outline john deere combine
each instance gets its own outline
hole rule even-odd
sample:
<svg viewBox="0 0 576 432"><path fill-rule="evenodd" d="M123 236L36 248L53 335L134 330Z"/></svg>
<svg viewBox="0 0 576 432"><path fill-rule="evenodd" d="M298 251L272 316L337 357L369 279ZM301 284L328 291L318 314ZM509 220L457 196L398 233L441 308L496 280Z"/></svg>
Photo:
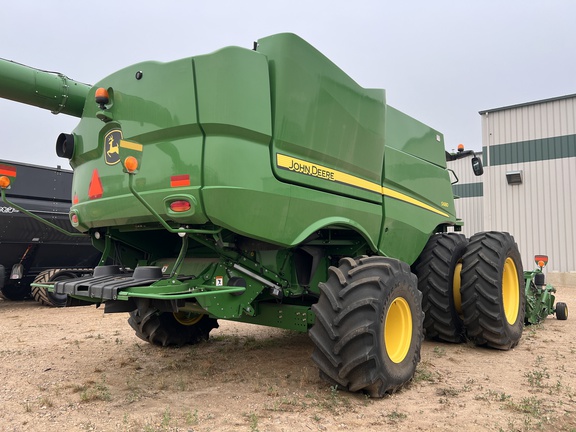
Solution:
<svg viewBox="0 0 576 432"><path fill-rule="evenodd" d="M105 306L105 312L129 312L129 323L141 339L162 346L190 344L207 339L219 318L308 332L316 347L312 356L322 376L333 385L379 397L397 390L411 379L420 358L420 344L425 334L457 342L466 336L479 344L507 350L518 343L523 329L525 298L522 265L516 244L507 232L482 232L468 240L456 232L463 223L456 218L446 161L472 155L472 168L480 175L482 164L470 150L447 155L442 134L386 104L384 90L362 88L308 43L289 33L259 39L253 50L233 47L168 63L146 62L127 67L90 86L4 60L0 66L0 96L81 118L73 133L58 136L56 150L74 169L70 222L80 231L89 234L104 256L92 276L57 282L48 289ZM6 168L0 181L2 192L18 179Z"/></svg>

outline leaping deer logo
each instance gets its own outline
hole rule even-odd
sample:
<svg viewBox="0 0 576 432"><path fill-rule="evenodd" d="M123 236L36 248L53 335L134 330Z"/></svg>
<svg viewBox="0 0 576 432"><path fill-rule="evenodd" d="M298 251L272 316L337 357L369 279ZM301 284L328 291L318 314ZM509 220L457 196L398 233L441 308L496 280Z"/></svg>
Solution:
<svg viewBox="0 0 576 432"><path fill-rule="evenodd" d="M112 158L112 154L116 153L117 154L119 155L119 145L116 141L116 146L115 144L114 146L115 142L113 135L108 138L108 148L107 152L106 152L109 158Z"/></svg>
<svg viewBox="0 0 576 432"><path fill-rule="evenodd" d="M120 154L119 156L120 148L119 144L122 137L122 133L120 129L115 129L110 131L105 135L104 140L104 153L105 161L107 165L114 165L120 162Z"/></svg>

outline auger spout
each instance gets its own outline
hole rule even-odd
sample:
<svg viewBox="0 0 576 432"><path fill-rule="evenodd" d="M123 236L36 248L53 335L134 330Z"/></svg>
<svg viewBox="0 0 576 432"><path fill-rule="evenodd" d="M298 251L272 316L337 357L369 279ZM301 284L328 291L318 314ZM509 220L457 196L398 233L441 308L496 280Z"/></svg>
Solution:
<svg viewBox="0 0 576 432"><path fill-rule="evenodd" d="M81 118L87 94L92 86L75 81L62 74L37 69L4 59L0 59L0 97L49 110L55 114L61 113Z"/></svg>

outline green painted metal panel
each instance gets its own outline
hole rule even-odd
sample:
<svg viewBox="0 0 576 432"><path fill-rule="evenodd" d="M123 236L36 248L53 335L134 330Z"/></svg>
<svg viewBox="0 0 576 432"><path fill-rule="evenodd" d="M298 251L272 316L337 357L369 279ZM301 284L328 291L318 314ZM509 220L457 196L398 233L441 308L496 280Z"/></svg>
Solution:
<svg viewBox="0 0 576 432"><path fill-rule="evenodd" d="M384 255L396 258L411 264L415 261L423 249L431 234L437 230L437 228L451 219L445 216L439 215L425 209L395 198L386 197L384 201L385 212L385 216L379 247L380 253ZM453 224L457 223L454 217Z"/></svg>
<svg viewBox="0 0 576 432"><path fill-rule="evenodd" d="M194 62L199 121L207 138L214 136L246 136L260 143L268 144L272 134L271 103L268 64L265 56L257 52L235 47L228 47L211 54L194 57ZM211 146L207 141L206 146Z"/></svg>
<svg viewBox="0 0 576 432"><path fill-rule="evenodd" d="M244 315L238 319L232 320L253 324L264 325L302 332L307 332L308 328L314 323L315 318L313 313L308 306L292 305L286 304L262 303L257 306L259 307L255 316Z"/></svg>
<svg viewBox="0 0 576 432"><path fill-rule="evenodd" d="M122 139L142 145L141 165L135 182L136 188L150 202L157 212L166 217L167 212L164 197L173 193L187 194L194 197L195 209L188 223L204 223L208 220L204 214L200 195L202 151L203 138L197 119L192 59L184 59L169 63L147 62L128 67L113 74L96 84L88 97L89 101L93 100L96 87L103 87L109 89L111 102L107 111L112 121L104 122L97 118L99 111L97 103L87 103L83 118L75 130L76 148L71 164L75 171L72 194L78 201L73 207L79 216L81 231L93 227L128 225L149 222L155 220L128 190L128 177L124 172L120 160L126 156L126 151L116 142L108 142L109 133L114 130L121 131ZM102 186L102 197L90 198L90 184L94 181L95 172ZM171 176L188 176L190 186L172 187ZM111 162L109 157L118 148L118 157ZM141 79L135 78L138 71L142 73Z"/></svg>
<svg viewBox="0 0 576 432"><path fill-rule="evenodd" d="M386 147L383 192L385 196L382 227L379 249L383 254L401 259L411 264L417 258L431 234L444 224L450 225L456 223L453 195L446 166L442 135L433 129L391 107L387 107Z"/></svg>
<svg viewBox="0 0 576 432"><path fill-rule="evenodd" d="M277 160L273 167L276 177L290 182L370 201L381 202L381 196L349 183L336 181L331 172L336 171L380 185L382 176L385 104L384 91L362 88L328 59L305 41L292 34L281 34L259 40L258 51L266 55L270 64L274 125L273 155L279 154L297 160L282 164Z"/></svg>
<svg viewBox="0 0 576 432"><path fill-rule="evenodd" d="M374 251L381 222L381 205L353 199L279 181L275 177L270 164L269 146L245 144L233 137L221 137L206 146L205 163L209 166L218 166L217 170L205 170L206 185L203 190L204 204L213 223L244 235L284 246L295 246L319 229L331 226L352 227L363 234ZM227 158L222 158L221 154L226 154Z"/></svg>
<svg viewBox="0 0 576 432"><path fill-rule="evenodd" d="M413 118L392 107L388 106L386 113L387 118L386 137L386 146L393 148L430 162L443 168L446 168L445 150L443 134Z"/></svg>
<svg viewBox="0 0 576 432"><path fill-rule="evenodd" d="M387 146L386 150L385 171L385 181L384 186L402 194L418 202L413 205L422 207L426 206L430 212L441 214L447 218L455 215L453 200L453 195L449 179L449 173L443 168L431 163L427 163L416 156L401 151Z"/></svg>

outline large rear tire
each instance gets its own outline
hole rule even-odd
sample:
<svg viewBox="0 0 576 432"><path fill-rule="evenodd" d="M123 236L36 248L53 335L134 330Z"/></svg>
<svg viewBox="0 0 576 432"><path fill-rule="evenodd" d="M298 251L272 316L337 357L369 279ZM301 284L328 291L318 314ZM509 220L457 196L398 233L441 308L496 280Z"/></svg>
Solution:
<svg viewBox="0 0 576 432"><path fill-rule="evenodd" d="M167 312L159 312L157 309L151 308L142 311L138 309L130 313L129 324L135 331L137 336L141 339L154 345L167 346L179 346L195 344L199 342L208 340L210 331L218 326L217 320L206 315L200 314L175 313Z"/></svg>
<svg viewBox="0 0 576 432"><path fill-rule="evenodd" d="M317 319L308 333L316 346L312 358L319 368L321 377L331 383L350 391L364 391L372 397L382 397L386 394L395 392L411 380L420 359L420 349L423 338L421 300L421 294L417 289L417 279L407 264L394 259L376 256L357 259L345 258L340 260L339 267L331 267L328 282L319 284L321 294L318 303L312 306Z"/></svg>
<svg viewBox="0 0 576 432"><path fill-rule="evenodd" d="M461 273L461 291L463 316L468 337L478 345L487 345L498 349L507 350L517 346L522 334L525 314L525 296L523 270L520 254L513 237L506 232L482 232L471 237L463 262Z"/></svg>
<svg viewBox="0 0 576 432"><path fill-rule="evenodd" d="M412 270L418 278L418 289L423 293L422 306L424 314L424 326L426 337L454 343L459 343L465 341L465 329L461 314L460 276L462 261L468 242L465 236L457 233L441 233L431 237L417 260L412 266Z"/></svg>

